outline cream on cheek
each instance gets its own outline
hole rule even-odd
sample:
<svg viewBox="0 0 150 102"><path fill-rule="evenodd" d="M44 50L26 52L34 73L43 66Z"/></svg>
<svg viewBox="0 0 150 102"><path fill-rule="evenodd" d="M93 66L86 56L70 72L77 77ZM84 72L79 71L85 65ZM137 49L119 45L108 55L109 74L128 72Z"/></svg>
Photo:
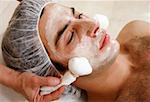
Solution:
<svg viewBox="0 0 150 102"><path fill-rule="evenodd" d="M49 47L51 44L50 42L52 38L53 37L51 33L53 33L55 29L57 29L54 25L53 27L53 22L54 16L50 16L50 14L48 14L46 19L45 30L46 39L48 42Z"/></svg>
<svg viewBox="0 0 150 102"><path fill-rule="evenodd" d="M93 57L94 57L93 54L90 53L95 53L97 49L97 47L95 46L93 46L92 42L90 37L84 36L84 38L82 38L82 40L77 44L75 49L73 51L73 56L79 56L88 58ZM92 52L91 50L92 48Z"/></svg>
<svg viewBox="0 0 150 102"><path fill-rule="evenodd" d="M110 40L110 41L105 47L105 48L99 51L99 56L96 56L93 60L92 58L91 62L93 65L94 66L96 67L94 68L101 68L99 67L104 66L110 64L110 62L114 61L117 56L119 52L119 45L117 41L115 40Z"/></svg>
<svg viewBox="0 0 150 102"><path fill-rule="evenodd" d="M94 59L98 56L99 56L97 44L96 46L94 39L89 38L91 37L85 36L84 35L84 39L83 37L79 43L78 43L76 47L73 51L72 56L74 57L75 56L82 57L86 57L89 61L92 67L93 67L93 64L91 63L93 59Z"/></svg>
<svg viewBox="0 0 150 102"><path fill-rule="evenodd" d="M93 38L85 36L77 46L74 51L74 56L86 57L89 61L93 68L97 69L98 68L102 68L100 67L106 65L114 60L118 54L119 50L119 45L117 41L115 40L110 39L109 43L102 49L100 51L99 48L100 47L99 43L105 34L102 33L104 32L98 31L98 33L96 33L96 38ZM99 19L98 22L100 24L101 24Z"/></svg>
<svg viewBox="0 0 150 102"><path fill-rule="evenodd" d="M73 56L86 57L89 61L92 67L95 69L99 68L104 65L108 63L118 55L119 49L119 45L117 41L115 40L110 40L110 42L101 50L99 50L99 41L101 40L101 36L97 36L94 40L94 38L91 38L87 36L86 35L76 47L73 52Z"/></svg>

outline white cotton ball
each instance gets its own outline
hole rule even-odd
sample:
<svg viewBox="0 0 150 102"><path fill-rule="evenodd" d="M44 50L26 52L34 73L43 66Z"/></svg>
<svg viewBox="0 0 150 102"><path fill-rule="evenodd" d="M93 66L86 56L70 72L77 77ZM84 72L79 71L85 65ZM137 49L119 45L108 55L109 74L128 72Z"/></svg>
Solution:
<svg viewBox="0 0 150 102"><path fill-rule="evenodd" d="M91 72L92 74L92 68L88 60L84 57L73 57L75 58L71 58L68 63L68 67L69 69L76 77L90 74Z"/></svg>
<svg viewBox="0 0 150 102"><path fill-rule="evenodd" d="M103 15L99 14L96 14L93 18L99 23L100 27L101 28L106 30L107 29L109 25L109 21L107 17Z"/></svg>

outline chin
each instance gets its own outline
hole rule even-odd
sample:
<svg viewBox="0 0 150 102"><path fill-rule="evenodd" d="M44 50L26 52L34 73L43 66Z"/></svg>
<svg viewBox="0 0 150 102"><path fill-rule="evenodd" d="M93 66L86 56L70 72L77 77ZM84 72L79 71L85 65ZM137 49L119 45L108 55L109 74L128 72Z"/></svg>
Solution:
<svg viewBox="0 0 150 102"><path fill-rule="evenodd" d="M110 53L107 59L106 58L106 63L113 63L119 54L120 49L120 45L117 40L110 40L109 47L110 45Z"/></svg>
<svg viewBox="0 0 150 102"><path fill-rule="evenodd" d="M92 61L93 67L95 69L101 69L110 65L113 63L119 54L120 49L120 45L117 40L114 40L110 39L109 43L105 46L106 47L102 49L98 58L95 58L95 61Z"/></svg>

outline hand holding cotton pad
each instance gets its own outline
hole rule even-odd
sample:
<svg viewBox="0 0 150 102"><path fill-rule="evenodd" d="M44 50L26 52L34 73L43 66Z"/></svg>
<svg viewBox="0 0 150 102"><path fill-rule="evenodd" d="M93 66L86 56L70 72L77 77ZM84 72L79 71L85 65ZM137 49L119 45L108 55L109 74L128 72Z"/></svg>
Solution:
<svg viewBox="0 0 150 102"><path fill-rule="evenodd" d="M39 94L44 95L49 94L54 91L61 87L61 86L65 85L69 85L75 81L77 77L87 75L91 73L92 73L92 69L91 65L90 65L88 60L84 57L73 57L75 58L71 58L68 63L68 65L69 71L66 72L63 77L62 80L61 84L58 85L54 87L43 87L39 90L41 90L41 93Z"/></svg>

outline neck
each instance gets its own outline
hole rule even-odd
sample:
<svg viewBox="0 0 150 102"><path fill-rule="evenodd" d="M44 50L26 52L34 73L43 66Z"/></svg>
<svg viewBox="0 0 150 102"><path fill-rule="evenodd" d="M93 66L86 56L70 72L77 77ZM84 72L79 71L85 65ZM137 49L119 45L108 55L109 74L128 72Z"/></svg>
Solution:
<svg viewBox="0 0 150 102"><path fill-rule="evenodd" d="M102 82L100 86L99 85L97 93L95 92L87 92L88 94L89 102L91 101L92 102L98 100L103 102L113 100L111 101L115 100L118 95L118 94L124 83L125 83L131 72L130 69L130 65L131 65L129 61L128 60L127 56L125 55L120 54L115 61L104 73L105 73L104 76L98 79L95 79L95 83L97 81Z"/></svg>

